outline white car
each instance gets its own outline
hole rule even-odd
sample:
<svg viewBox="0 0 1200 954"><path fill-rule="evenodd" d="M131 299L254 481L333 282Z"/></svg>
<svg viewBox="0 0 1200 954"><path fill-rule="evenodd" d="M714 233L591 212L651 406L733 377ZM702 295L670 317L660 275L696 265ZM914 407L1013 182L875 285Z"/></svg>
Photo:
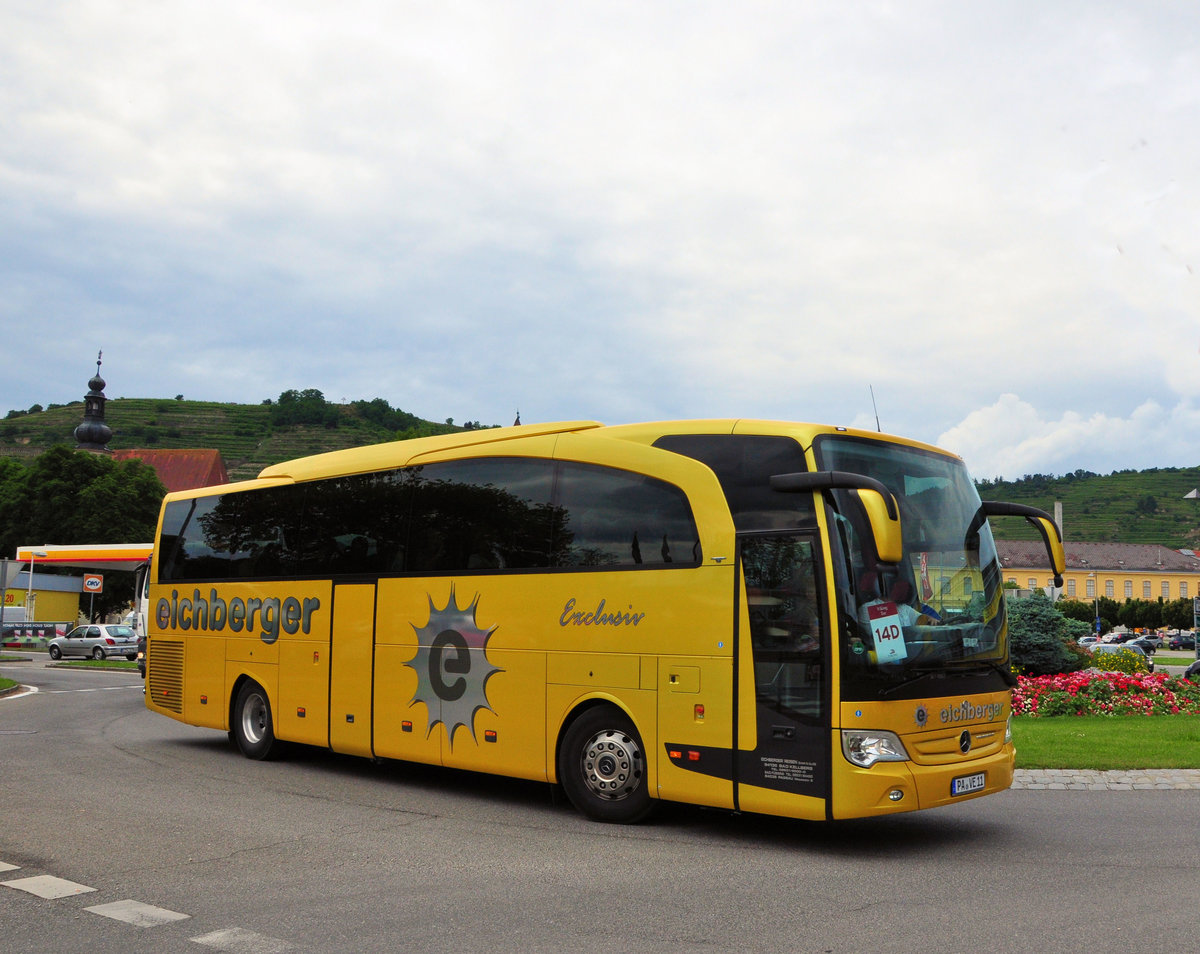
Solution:
<svg viewBox="0 0 1200 954"><path fill-rule="evenodd" d="M137 658L137 637L132 627L122 624L87 624L75 628L63 636L56 637L49 641L48 648L50 657L56 660L66 656L83 656L100 660L112 655L122 656L131 661Z"/></svg>

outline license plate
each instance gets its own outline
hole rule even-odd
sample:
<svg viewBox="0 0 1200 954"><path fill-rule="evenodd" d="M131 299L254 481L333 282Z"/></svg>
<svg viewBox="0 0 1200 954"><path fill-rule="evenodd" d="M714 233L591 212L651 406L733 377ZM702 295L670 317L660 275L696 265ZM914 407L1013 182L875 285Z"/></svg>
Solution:
<svg viewBox="0 0 1200 954"><path fill-rule="evenodd" d="M951 789L951 796L957 796L973 793L983 790L986 785L986 773L978 773L972 775L960 777L953 779Z"/></svg>

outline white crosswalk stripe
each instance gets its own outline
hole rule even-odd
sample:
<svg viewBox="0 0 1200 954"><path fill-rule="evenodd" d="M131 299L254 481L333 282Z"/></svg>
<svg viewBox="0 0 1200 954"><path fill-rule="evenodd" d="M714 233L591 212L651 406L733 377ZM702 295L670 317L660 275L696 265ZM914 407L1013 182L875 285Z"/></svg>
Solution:
<svg viewBox="0 0 1200 954"><path fill-rule="evenodd" d="M65 879L47 875L41 875L0 883L9 887L32 894L45 899L54 899L72 896L96 891L96 888L78 884Z"/></svg>
<svg viewBox="0 0 1200 954"><path fill-rule="evenodd" d="M237 928L229 928L190 939L196 943L234 954L283 954L288 951L295 950L294 946L285 941Z"/></svg>
<svg viewBox="0 0 1200 954"><path fill-rule="evenodd" d="M130 899L86 908L89 912L144 928L152 927L162 924L187 919L190 915L179 913Z"/></svg>

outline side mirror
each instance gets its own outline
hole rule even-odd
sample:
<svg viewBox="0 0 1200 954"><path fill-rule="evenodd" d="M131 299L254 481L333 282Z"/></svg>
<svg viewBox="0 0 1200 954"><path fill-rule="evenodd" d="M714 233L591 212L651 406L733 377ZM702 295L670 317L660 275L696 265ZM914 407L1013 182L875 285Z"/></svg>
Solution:
<svg viewBox="0 0 1200 954"><path fill-rule="evenodd" d="M848 472L825 471L775 475L770 478L770 487L779 492L821 492L838 489L855 491L858 502L869 523L879 561L885 563L899 563L903 556L903 547L898 507L894 496L883 483L873 478Z"/></svg>
<svg viewBox="0 0 1200 954"><path fill-rule="evenodd" d="M1062 587L1065 568L1065 556L1061 532L1051 515L1039 509L1020 504L992 501L982 501L981 512L988 518L995 516L1023 516L1038 530L1049 557L1055 587Z"/></svg>

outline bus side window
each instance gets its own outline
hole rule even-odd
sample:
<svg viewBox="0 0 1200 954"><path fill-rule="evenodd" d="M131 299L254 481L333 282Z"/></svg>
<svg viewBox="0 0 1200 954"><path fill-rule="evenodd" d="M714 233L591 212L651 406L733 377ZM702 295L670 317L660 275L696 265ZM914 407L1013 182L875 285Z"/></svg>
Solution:
<svg viewBox="0 0 1200 954"><path fill-rule="evenodd" d="M409 572L453 572L546 567L550 561L550 502L553 479L553 461L537 458L478 458L425 465L415 489L406 543L407 555L404 568Z"/></svg>
<svg viewBox="0 0 1200 954"><path fill-rule="evenodd" d="M658 479L611 468L562 461L555 492L556 534L554 545L556 566L605 567L649 565L693 565L700 560L698 533L687 497L678 487Z"/></svg>

